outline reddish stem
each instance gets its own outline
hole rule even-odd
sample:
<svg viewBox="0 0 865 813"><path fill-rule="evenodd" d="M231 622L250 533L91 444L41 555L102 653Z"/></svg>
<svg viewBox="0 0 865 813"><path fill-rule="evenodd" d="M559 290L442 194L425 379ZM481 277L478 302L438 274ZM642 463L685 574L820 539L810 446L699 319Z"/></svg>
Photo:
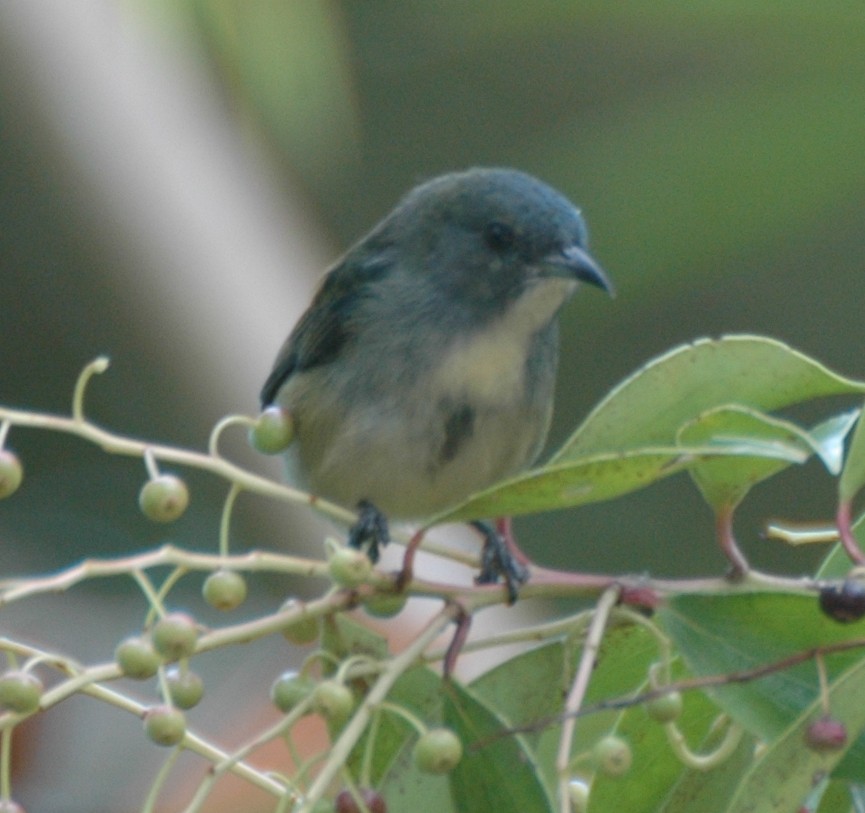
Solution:
<svg viewBox="0 0 865 813"><path fill-rule="evenodd" d="M421 528L413 535L405 549L402 568L397 575L396 580L396 587L398 591L404 590L408 584L412 581L414 560L417 550L422 542L427 529Z"/></svg>
<svg viewBox="0 0 865 813"><path fill-rule="evenodd" d="M852 528L852 503L848 500L844 500L839 503L836 515L836 523L841 543L851 560L858 565L865 565L865 555L861 549L858 542L853 533Z"/></svg>
<svg viewBox="0 0 865 813"><path fill-rule="evenodd" d="M733 530L733 522L734 510L732 506L725 506L716 513L716 528L717 538L722 551L730 563L731 569L729 576L732 580L741 579L750 569L747 560L741 552L736 541Z"/></svg>
<svg viewBox="0 0 865 813"><path fill-rule="evenodd" d="M517 562L527 568L533 564L528 556L522 551L517 542L513 530L511 517L500 517L495 522L495 528L504 541L511 554Z"/></svg>
<svg viewBox="0 0 865 813"><path fill-rule="evenodd" d="M570 571L562 571L532 566L528 584L535 586L546 584L573 587L585 591L587 595L596 595L617 584L621 590L620 599L621 604L643 608L654 609L662 602L657 590L648 585L639 584L640 579L624 579L620 577L603 574L594 574Z"/></svg>
<svg viewBox="0 0 865 813"><path fill-rule="evenodd" d="M472 616L463 610L455 620L456 626L456 630L452 639L447 649L443 662L443 674L446 679L452 674L455 667L457 659L466 642L471 626Z"/></svg>

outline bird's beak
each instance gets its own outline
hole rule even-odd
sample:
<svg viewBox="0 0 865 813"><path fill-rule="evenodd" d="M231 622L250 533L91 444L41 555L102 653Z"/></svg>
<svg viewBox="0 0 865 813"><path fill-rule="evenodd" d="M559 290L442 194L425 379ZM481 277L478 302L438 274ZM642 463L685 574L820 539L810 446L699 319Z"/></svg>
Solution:
<svg viewBox="0 0 865 813"><path fill-rule="evenodd" d="M603 270L582 247L575 245L570 245L563 250L545 258L543 265L550 275L576 279L600 288L607 292L611 297L615 296L615 288Z"/></svg>

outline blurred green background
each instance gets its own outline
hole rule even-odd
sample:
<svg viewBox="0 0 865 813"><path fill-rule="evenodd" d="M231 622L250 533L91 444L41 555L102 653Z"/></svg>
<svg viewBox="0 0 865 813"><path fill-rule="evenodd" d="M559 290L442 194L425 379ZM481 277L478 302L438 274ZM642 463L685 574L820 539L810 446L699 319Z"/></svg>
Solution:
<svg viewBox="0 0 865 813"><path fill-rule="evenodd" d="M616 282L620 296L612 303L587 292L566 309L555 444L614 383L651 357L693 337L748 330L781 338L850 375L863 375L858 306L865 288L861 241L865 170L865 18L853 3L621 3L207 2L128 3L64 20L59 8L6 10L0 155L3 361L0 395L2 402L62 410L79 366L100 351L113 355L114 370L94 387L94 414L114 427L180 443L200 443L213 419L230 411L250 411L277 347L309 295L311 279L390 208L406 189L432 174L476 164L516 166L539 175L582 205L591 228L593 250ZM685 573L719 567L707 514L682 480L617 503L519 522L524 542L543 562L599 569ZM135 493L141 467L93 458L78 445L21 433L11 441L27 451L29 493L46 483L53 496L39 526L62 514L84 512L75 522L115 527L97 546L148 544L154 533L114 504L127 470ZM753 540L766 513L810 519L831 514L831 487L816 469L758 490L740 524L744 547L764 566L785 566L790 553ZM63 562L81 540L64 518ZM105 510L97 517L79 500L84 490ZM226 290L235 298L224 311L208 304ZM273 248L261 244L275 235L285 240ZM267 208L268 228L261 228L259 210ZM3 505L0 523L17 509Z"/></svg>
<svg viewBox="0 0 865 813"><path fill-rule="evenodd" d="M11 0L0 12L0 403L65 412L79 367L99 352L112 355L113 369L92 385L89 414L111 427L157 440L201 447L213 422L226 412L250 412L279 344L305 305L318 274L416 182L444 171L475 165L511 165L539 175L581 205L591 228L593 252L615 281L619 296L612 302L587 290L567 307L563 321L563 349L553 446L618 381L654 355L699 336L748 331L780 338L848 375L865 377L860 306L865 293L863 222L865 198L865 14L853 2L577 2L565 0L474 2L128 0L122 3ZM6 572L39 572L92 555L132 551L172 538L137 515L134 499L145 472L139 461L109 459L73 440L20 430L9 438L25 462L28 477L17 498L0 504L0 563ZM617 502L518 521L524 547L545 565L674 576L720 572L724 564L713 542L711 515L681 476ZM743 549L758 566L796 572L812 567L820 551L791 551L758 538L766 518L825 519L833 512L833 484L815 463L756 489L736 524ZM292 545L299 511L272 516L259 505L245 505L237 524L237 547ZM193 511L168 533L212 548L223 487L193 479Z"/></svg>

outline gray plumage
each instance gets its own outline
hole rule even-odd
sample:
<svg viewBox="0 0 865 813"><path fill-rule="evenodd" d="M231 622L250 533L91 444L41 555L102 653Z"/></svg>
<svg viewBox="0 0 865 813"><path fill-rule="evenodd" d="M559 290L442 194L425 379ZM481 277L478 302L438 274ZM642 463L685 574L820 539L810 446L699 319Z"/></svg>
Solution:
<svg viewBox="0 0 865 813"><path fill-rule="evenodd" d="M551 415L558 351L557 312L582 280L611 291L607 278L586 252L586 227L578 210L560 194L531 176L508 169L474 169L439 177L412 190L395 209L328 272L312 302L282 347L261 395L263 406L276 402L291 411L297 436L287 455L294 479L315 493L349 506L368 499L388 516L420 519L532 464L544 443Z"/></svg>

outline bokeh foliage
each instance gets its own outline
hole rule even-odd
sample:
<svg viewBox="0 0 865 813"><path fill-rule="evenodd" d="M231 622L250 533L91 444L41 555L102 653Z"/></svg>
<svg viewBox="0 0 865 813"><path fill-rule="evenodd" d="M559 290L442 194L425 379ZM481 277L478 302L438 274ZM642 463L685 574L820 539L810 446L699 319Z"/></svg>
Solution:
<svg viewBox="0 0 865 813"><path fill-rule="evenodd" d="M589 219L594 251L619 288L615 303L580 297L564 313L563 350L553 447L557 447L610 387L655 355L699 336L745 331L778 337L850 376L863 377L860 304L865 294L861 242L865 163L861 100L865 95L865 21L857 4L722 0L717 3L554 1L410 2L244 0L164 0L106 3L91 50L106 74L128 68L121 42L130 34L153 40L152 58L176 51L196 65L218 88L227 121L239 122L237 149L261 157L276 187L293 191L307 216L332 238L324 254L334 257L422 177L469 164L509 164L536 173L580 203ZM63 24L53 4L13 0L0 9L0 337L3 349L0 401L62 411L76 370L96 353L111 352L119 385L95 394L93 409L102 421L159 440L203 439L216 416L255 407L255 386L238 393L229 387L237 368L221 369L222 388L201 398L202 355L179 329L164 348L170 308L147 309L118 266L118 257L147 285L149 271L111 225L114 200L85 198L93 175L118 179L112 195L126 195L115 164L87 164L77 156L82 132L58 116L62 91ZM141 467L128 462L107 473L98 457L71 443L22 433L15 442L29 466L19 500L0 511L3 567L9 572L68 564L86 553L135 550L165 539L127 512L142 477ZM667 575L719 572L723 564L708 536L694 531L711 521L695 490L670 482L616 502L519 520L520 538L537 560L552 565ZM758 565L800 572L817 562L817 551L792 552L757 539L766 517L823 518L832 513L834 492L813 462L758 487L738 514L741 545ZM195 502L178 533L213 537L219 493L194 482ZM41 10L45 53L19 37L17 5ZM276 295L240 260L234 270L262 301ZM245 357L264 376L277 346L244 347ZM123 100L144 121L161 106L158 95ZM84 86L80 118L90 117L104 97ZM212 321L212 334L244 337L246 324ZM195 288L190 300L205 300L223 281L215 276ZM40 95L36 74L57 83L60 95ZM257 543L261 518L253 511L245 538ZM307 295L287 271L284 284L298 300ZM179 219L173 228L184 241L188 223ZM816 415L796 414L809 427ZM190 308L187 319L208 322Z"/></svg>

